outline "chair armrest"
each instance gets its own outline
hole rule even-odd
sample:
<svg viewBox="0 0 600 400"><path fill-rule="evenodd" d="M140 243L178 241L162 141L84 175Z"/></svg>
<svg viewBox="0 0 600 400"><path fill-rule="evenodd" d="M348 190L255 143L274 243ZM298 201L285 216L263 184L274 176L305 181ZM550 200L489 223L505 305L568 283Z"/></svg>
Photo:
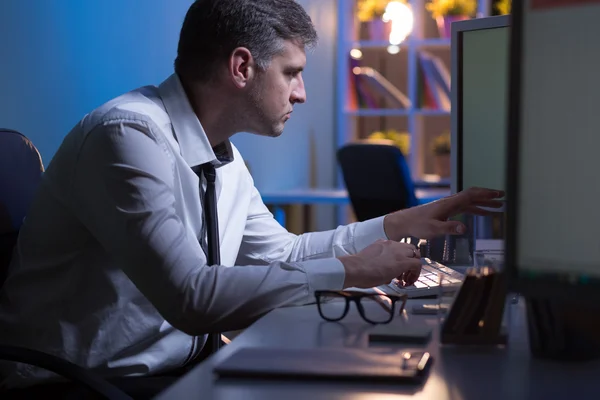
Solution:
<svg viewBox="0 0 600 400"><path fill-rule="evenodd" d="M123 400L132 400L132 398L125 393L96 374L68 361L62 359L58 357L44 353L40 351L14 346L0 345L0 359L10 361L28 364L43 368L47 370L55 373L76 383L80 383L100 395L108 399Z"/></svg>

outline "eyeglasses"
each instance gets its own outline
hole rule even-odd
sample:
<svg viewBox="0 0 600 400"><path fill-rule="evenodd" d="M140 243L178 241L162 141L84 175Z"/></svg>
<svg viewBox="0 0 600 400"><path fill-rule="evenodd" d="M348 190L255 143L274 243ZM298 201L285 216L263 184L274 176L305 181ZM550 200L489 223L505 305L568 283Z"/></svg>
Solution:
<svg viewBox="0 0 600 400"><path fill-rule="evenodd" d="M404 309L408 295L395 295L346 291L316 290L315 295L319 313L322 318L328 321L334 322L339 321L347 315L349 308L351 302L355 302L359 313L364 320L372 324L386 324L392 321L396 312L396 303L400 303L398 314L401 314ZM332 302L332 300L341 300L342 298L345 302L344 306L338 302Z"/></svg>

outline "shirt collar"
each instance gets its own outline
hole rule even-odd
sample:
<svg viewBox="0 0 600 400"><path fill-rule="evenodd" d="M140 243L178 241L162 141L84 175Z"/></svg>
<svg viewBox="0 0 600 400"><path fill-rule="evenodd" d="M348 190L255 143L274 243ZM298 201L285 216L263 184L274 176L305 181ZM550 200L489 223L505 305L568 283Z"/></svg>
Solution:
<svg viewBox="0 0 600 400"><path fill-rule="evenodd" d="M175 138L179 144L182 157L190 167L210 162L217 168L233 161L233 154L230 141L228 140L218 145L213 150L210 145L209 141L203 128L192 108L179 78L177 74L173 74L158 86L158 90L172 125Z"/></svg>

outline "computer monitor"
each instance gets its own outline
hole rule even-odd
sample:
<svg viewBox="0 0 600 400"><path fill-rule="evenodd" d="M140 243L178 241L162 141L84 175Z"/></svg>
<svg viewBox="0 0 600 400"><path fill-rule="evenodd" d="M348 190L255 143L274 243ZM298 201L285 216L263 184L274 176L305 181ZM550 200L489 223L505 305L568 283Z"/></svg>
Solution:
<svg viewBox="0 0 600 400"><path fill-rule="evenodd" d="M598 117L600 106L600 56L596 39L600 34L600 4L581 0L562 2L546 0L527 0L513 3L513 35L510 48L509 130L507 184L507 269L512 287L525 295L597 304L600 297L600 177L600 126Z"/></svg>
<svg viewBox="0 0 600 400"><path fill-rule="evenodd" d="M510 21L508 16L496 16L452 23L452 97L451 158L452 168L451 189L453 193L475 186L504 190L505 182L506 135L508 73L509 25Z"/></svg>

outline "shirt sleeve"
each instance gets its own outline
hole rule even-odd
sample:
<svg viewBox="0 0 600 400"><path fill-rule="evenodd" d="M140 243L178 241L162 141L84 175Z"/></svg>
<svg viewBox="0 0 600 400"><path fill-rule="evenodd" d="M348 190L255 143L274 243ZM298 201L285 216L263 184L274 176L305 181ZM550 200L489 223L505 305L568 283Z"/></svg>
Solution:
<svg viewBox="0 0 600 400"><path fill-rule="evenodd" d="M300 261L300 257L260 264L251 268L241 267L207 266L204 254L194 234L188 232L175 210L174 173L167 146L153 123L136 120L107 122L90 132L81 146L71 188L71 205L82 222L142 293L171 325L191 335L240 329L274 308L310 302L314 289L341 289L344 279L343 266L338 259L329 259L325 268L320 260Z"/></svg>
<svg viewBox="0 0 600 400"><path fill-rule="evenodd" d="M340 226L333 230L303 234L298 236L289 232L276 221L272 214L264 204L258 191L254 188L252 197L243 241L237 261L237 265L252 264L268 264L275 261L298 262L309 260L321 260L321 263L314 262L315 267L326 269L331 262L331 258L352 254L355 254L379 239L387 239L383 225L383 216L366 221L354 223L344 226Z"/></svg>

